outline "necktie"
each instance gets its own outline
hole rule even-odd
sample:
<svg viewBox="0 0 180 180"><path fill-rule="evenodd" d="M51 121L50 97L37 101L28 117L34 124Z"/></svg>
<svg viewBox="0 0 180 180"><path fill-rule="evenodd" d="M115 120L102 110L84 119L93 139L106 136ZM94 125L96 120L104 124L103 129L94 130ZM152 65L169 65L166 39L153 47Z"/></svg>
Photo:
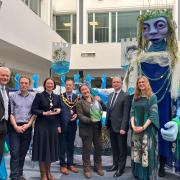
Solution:
<svg viewBox="0 0 180 180"><path fill-rule="evenodd" d="M71 96L68 96L68 99L71 103Z"/></svg>
<svg viewBox="0 0 180 180"><path fill-rule="evenodd" d="M110 108L112 108L114 105L116 99L117 93L115 93L112 100Z"/></svg>
<svg viewBox="0 0 180 180"><path fill-rule="evenodd" d="M1 90L4 103L5 112L4 117L4 119L8 120L8 107L9 99L7 95L5 87L2 87Z"/></svg>

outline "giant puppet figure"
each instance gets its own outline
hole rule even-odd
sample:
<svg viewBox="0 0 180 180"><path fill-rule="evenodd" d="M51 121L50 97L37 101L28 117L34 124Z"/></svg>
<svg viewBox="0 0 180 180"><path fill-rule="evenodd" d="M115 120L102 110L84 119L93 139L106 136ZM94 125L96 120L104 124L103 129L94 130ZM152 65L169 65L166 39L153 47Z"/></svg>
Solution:
<svg viewBox="0 0 180 180"><path fill-rule="evenodd" d="M172 100L177 98L178 94L178 90L180 77L180 63L177 56L178 47L177 42L175 35L175 24L172 19L172 12L169 10L150 10L142 13L138 18L138 52L136 56L130 62L128 70L125 76L124 83L124 89L128 91L130 88L132 92L132 90L135 86L136 80L139 75L145 75L149 80L154 93L156 94L158 100L158 104L160 125L161 128L164 128L164 125L172 119ZM163 139L160 130L159 132L158 140L159 144L159 156L160 161L159 176L165 176L165 172L164 168L165 164L172 166L173 153L172 152L172 143ZM172 126L177 126L175 122L169 128ZM180 171L177 166L176 170Z"/></svg>

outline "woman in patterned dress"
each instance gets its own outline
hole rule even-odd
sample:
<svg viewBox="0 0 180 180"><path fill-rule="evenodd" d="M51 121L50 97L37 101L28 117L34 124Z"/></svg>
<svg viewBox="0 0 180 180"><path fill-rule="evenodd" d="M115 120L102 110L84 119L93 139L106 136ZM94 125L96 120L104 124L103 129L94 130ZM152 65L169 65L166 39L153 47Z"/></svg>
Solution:
<svg viewBox="0 0 180 180"><path fill-rule="evenodd" d="M147 180L151 179L156 180L158 176L157 175L157 167L158 169L157 163L158 165L157 156L158 153L157 148L157 136L159 125L158 110L157 103L157 99L155 94L153 94L148 80L146 77L142 76L137 80L135 93L131 109L131 123L132 131L131 148L132 170L134 177L140 180Z"/></svg>

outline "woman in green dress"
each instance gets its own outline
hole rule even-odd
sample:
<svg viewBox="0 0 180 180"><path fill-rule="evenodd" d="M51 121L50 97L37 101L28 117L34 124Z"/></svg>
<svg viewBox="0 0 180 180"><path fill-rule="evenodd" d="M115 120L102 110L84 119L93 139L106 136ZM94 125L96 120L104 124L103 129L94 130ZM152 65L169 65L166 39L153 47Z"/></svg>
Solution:
<svg viewBox="0 0 180 180"><path fill-rule="evenodd" d="M158 178L157 174L158 164L157 157L158 153L157 146L157 139L159 124L158 114L157 99L155 94L153 94L148 80L146 77L142 76L137 79L136 88L133 101L132 103L131 112L131 123L132 131L131 148L132 170L134 177L138 179L139 180L147 180L151 179L155 180Z"/></svg>

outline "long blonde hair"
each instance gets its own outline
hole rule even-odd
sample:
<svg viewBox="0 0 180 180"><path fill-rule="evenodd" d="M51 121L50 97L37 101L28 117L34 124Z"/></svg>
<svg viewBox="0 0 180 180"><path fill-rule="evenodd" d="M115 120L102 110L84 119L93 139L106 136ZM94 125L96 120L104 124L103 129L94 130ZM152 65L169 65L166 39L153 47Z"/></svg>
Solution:
<svg viewBox="0 0 180 180"><path fill-rule="evenodd" d="M143 79L145 81L146 89L146 96L149 97L152 95L152 90L148 79L144 76L139 76L136 82L136 87L134 97L135 99L140 98L142 94L140 89L139 88L138 83L140 79Z"/></svg>

